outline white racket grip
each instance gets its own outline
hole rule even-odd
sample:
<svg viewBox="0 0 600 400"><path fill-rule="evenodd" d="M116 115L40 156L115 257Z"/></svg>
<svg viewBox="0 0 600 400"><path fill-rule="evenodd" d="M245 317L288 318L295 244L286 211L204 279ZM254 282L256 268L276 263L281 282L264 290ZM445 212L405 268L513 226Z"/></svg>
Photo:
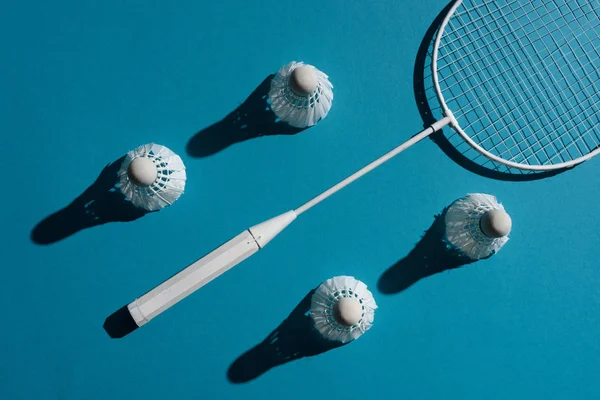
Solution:
<svg viewBox="0 0 600 400"><path fill-rule="evenodd" d="M296 218L296 214L293 210L251 227L202 258L131 303L127 307L131 316L139 327L143 325L184 298L257 252L267 244Z"/></svg>
<svg viewBox="0 0 600 400"><path fill-rule="evenodd" d="M246 230L178 273L163 283L128 305L129 312L136 323L140 327L184 298L252 255L260 249L250 230Z"/></svg>

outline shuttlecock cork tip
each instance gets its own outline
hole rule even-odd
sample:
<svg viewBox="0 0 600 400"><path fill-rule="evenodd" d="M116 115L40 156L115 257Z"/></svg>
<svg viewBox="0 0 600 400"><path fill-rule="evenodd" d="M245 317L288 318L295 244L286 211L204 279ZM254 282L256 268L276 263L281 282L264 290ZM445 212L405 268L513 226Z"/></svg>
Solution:
<svg viewBox="0 0 600 400"><path fill-rule="evenodd" d="M135 184L139 186L148 186L152 185L157 178L157 169L153 162L147 157L137 157L131 161L128 167L127 173L130 180Z"/></svg>
<svg viewBox="0 0 600 400"><path fill-rule="evenodd" d="M487 236L493 238L500 238L506 236L510 233L512 226L512 221L508 213L501 209L494 209L496 210L491 210L482 215L480 222L480 226L483 233Z"/></svg>
<svg viewBox="0 0 600 400"><path fill-rule="evenodd" d="M334 317L340 325L348 326L352 326L357 324L361 320L362 316L362 307L359 301L354 298L344 297L338 301L338 302L334 307Z"/></svg>
<svg viewBox="0 0 600 400"><path fill-rule="evenodd" d="M293 92L301 96L307 96L314 92L317 88L318 84L317 72L316 74L315 68L306 65L302 65L292 70L290 77L290 87Z"/></svg>

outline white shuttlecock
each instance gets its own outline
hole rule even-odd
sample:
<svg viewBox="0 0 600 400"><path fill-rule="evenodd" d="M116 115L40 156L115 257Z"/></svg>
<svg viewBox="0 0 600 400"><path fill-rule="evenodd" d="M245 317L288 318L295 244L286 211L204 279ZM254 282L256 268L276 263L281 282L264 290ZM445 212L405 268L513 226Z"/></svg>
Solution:
<svg viewBox="0 0 600 400"><path fill-rule="evenodd" d="M327 280L318 287L312 297L310 314L314 322L315 327L326 339L346 343L358 338L371 328L374 318L374 311L377 307L372 294L364 283L348 276L339 276Z"/></svg>
<svg viewBox="0 0 600 400"><path fill-rule="evenodd" d="M331 107L333 98L332 85L327 75L313 66L299 62L292 61L291 63L280 68L276 75L272 80L268 96L271 103L271 109L279 119L296 128L304 128L312 126L327 115Z"/></svg>
<svg viewBox="0 0 600 400"><path fill-rule="evenodd" d="M137 207L150 211L155 211L170 205L178 199L184 191L186 179L185 165L179 156L166 147L151 143L139 147L127 153L118 173L119 179L119 187L124 196L128 198Z"/></svg>
<svg viewBox="0 0 600 400"><path fill-rule="evenodd" d="M512 220L498 201L495 196L477 193L468 195L455 201L448 209L445 216L446 234L446 242L470 258L476 260L489 256L500 250L508 240L508 236L512 227Z"/></svg>

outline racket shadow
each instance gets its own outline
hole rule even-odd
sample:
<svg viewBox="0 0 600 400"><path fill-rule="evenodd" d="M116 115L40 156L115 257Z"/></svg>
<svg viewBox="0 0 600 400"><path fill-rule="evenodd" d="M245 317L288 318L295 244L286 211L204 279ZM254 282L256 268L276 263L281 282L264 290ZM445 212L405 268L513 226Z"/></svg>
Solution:
<svg viewBox="0 0 600 400"><path fill-rule="evenodd" d="M255 379L277 366L306 357L315 356L342 346L342 343L325 340L314 327L313 322L308 314L310 309L311 301L315 288L306 295L283 322L260 343L239 357L232 363L227 372L227 377L230 382L236 384L246 383Z"/></svg>
<svg viewBox="0 0 600 400"><path fill-rule="evenodd" d="M460 166L469 171L484 177L504 181L529 181L541 179L557 175L574 167L555 170L538 172L521 170L508 167L490 160L469 146L460 135L450 128L446 127L447 134L444 134L444 130L440 130L430 135L430 139L452 160ZM427 30L418 50L415 62L413 77L413 85L415 100L425 128L430 126L442 116L433 87L431 71L431 57L433 42L437 31L455 1L452 0L437 16Z"/></svg>
<svg viewBox="0 0 600 400"><path fill-rule="evenodd" d="M377 287L382 294L395 294L403 291L422 279L441 272L461 267L475 261L448 247L444 240L445 234L445 220L446 208L440 214L434 216L434 221L411 252L386 270L379 279Z"/></svg>
<svg viewBox="0 0 600 400"><path fill-rule="evenodd" d="M275 75L271 74L264 79L242 104L220 121L196 133L188 142L186 148L188 155L197 158L207 157L217 153L234 144L262 136L279 135L290 135L297 134L305 129L295 128L283 122L278 121L275 115L270 108L267 99L271 81Z"/></svg>

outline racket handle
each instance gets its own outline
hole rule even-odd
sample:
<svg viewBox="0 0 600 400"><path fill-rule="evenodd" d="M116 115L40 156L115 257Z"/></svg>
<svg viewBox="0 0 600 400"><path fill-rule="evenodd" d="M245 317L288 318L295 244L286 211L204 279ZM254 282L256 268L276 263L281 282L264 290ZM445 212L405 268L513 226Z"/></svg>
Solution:
<svg viewBox="0 0 600 400"><path fill-rule="evenodd" d="M222 274L251 256L264 246L296 218L296 213L290 211L246 230L178 273L163 283L129 304L127 308L131 316L139 327L145 324L158 315Z"/></svg>

